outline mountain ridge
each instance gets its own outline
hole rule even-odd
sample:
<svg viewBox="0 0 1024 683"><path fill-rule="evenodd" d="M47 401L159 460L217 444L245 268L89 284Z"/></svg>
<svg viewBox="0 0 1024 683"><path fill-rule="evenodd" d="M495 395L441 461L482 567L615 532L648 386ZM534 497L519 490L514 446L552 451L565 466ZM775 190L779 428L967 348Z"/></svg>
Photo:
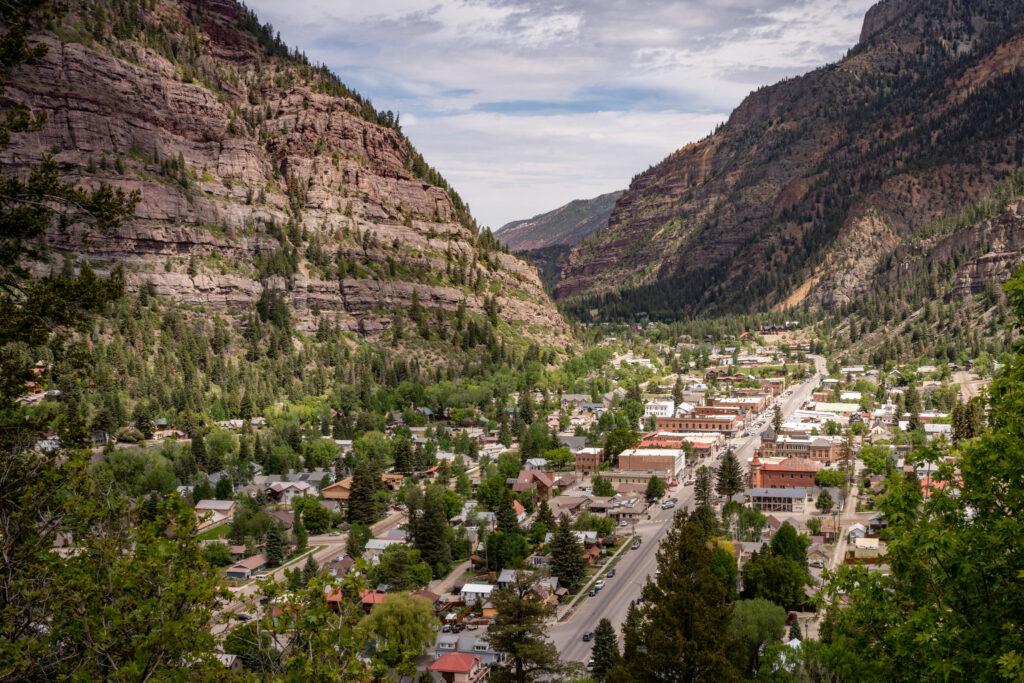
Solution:
<svg viewBox="0 0 1024 683"><path fill-rule="evenodd" d="M625 192L620 190L602 194L589 199L576 199L550 211L540 213L530 218L508 222L495 231L495 236L513 252L527 252L542 249L556 245L573 246L590 235L606 227L616 200Z"/></svg>
<svg viewBox="0 0 1024 683"><path fill-rule="evenodd" d="M559 275L554 295L576 316L621 319L644 313L660 318L766 310L788 304L831 308L863 293L866 273L917 229L978 200L1024 161L1021 137L1024 41L1023 3L953 1L939 6L919 0L888 0L871 7L865 18L861 41L842 60L751 93L715 133L676 152L637 177L612 211L609 227L574 247ZM862 244L881 235L880 248L856 258L856 276L841 271L852 255L832 248L838 244Z"/></svg>

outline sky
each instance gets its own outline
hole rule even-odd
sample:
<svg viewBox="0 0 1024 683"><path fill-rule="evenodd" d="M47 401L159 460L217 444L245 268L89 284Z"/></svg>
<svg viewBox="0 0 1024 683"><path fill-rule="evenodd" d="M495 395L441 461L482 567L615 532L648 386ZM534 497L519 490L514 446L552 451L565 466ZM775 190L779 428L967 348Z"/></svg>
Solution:
<svg viewBox="0 0 1024 683"><path fill-rule="evenodd" d="M378 109L399 112L404 133L460 194L481 224L496 228L509 221L529 217L572 201L627 187L631 178L677 149L710 133L751 90L839 59L856 43L865 11L876 0L279 0L247 0L247 4L313 61L326 64L347 84L370 98Z"/></svg>

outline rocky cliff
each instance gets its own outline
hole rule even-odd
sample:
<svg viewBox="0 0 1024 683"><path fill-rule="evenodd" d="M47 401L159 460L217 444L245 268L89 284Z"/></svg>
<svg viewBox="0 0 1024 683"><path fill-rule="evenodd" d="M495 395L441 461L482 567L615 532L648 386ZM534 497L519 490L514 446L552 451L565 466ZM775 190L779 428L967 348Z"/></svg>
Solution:
<svg viewBox="0 0 1024 683"><path fill-rule="evenodd" d="M626 319L642 312L665 318L703 313L751 311L805 304L833 308L863 295L884 260L902 246L914 245L919 231L982 199L1024 160L1024 2L996 0L885 0L867 13L861 41L839 62L752 93L713 136L684 147L636 179L612 211L609 227L573 248L554 291L574 313Z"/></svg>
<svg viewBox="0 0 1024 683"><path fill-rule="evenodd" d="M102 183L141 193L135 216L115 233L91 234L55 227L47 239L56 255L87 260L100 270L123 265L131 289L150 282L157 293L193 306L245 313L266 287L284 290L301 328L314 329L323 315L342 328L375 338L416 301L426 309L482 311L492 296L513 335L548 345L565 345L569 332L530 265L504 252L488 233L479 234L464 203L414 149L390 112L381 114L327 71L287 48L235 0L183 1L77 0L53 31L34 38L48 47L44 58L13 73L6 96L48 116L41 130L17 136L0 161L6 172L17 173L49 154L65 178L89 187Z"/></svg>

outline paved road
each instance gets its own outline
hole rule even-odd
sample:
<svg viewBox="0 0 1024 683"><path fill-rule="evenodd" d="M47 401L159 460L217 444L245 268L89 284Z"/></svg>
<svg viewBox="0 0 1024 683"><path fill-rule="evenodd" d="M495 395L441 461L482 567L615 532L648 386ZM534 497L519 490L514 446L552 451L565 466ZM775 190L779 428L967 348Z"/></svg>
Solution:
<svg viewBox="0 0 1024 683"><path fill-rule="evenodd" d="M608 618L617 632L626 615L629 603L640 597L641 590L648 577L653 575L656 569L656 552L659 543L671 525L675 510L661 510L659 505L651 510L652 520L644 520L636 525L636 532L643 540L639 550L626 550L615 567L616 575L610 579L605 579L607 585L594 597L587 597L579 603L574 613L567 621L551 625L547 633L558 649L563 661L583 661L589 660L592 642L582 642L582 634L594 630L600 618ZM678 507L688 506L692 499L692 488L679 488L668 495L679 499Z"/></svg>

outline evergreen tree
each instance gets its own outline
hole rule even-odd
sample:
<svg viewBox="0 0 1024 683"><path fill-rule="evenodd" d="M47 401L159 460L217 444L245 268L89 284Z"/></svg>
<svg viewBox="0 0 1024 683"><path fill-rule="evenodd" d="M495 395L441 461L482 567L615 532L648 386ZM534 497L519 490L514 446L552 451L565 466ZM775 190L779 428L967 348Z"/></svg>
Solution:
<svg viewBox="0 0 1024 683"><path fill-rule="evenodd" d="M592 650L593 664L592 675L600 681L606 680L608 674L616 663L620 656L615 632L608 618L602 618L595 629Z"/></svg>
<svg viewBox="0 0 1024 683"><path fill-rule="evenodd" d="M520 533L521 531L513 505L513 498L506 488L501 498L496 513L496 521L497 529L503 533L514 534Z"/></svg>
<svg viewBox="0 0 1024 683"><path fill-rule="evenodd" d="M684 392L681 378L677 376L672 389L672 397L674 406L674 410L678 410L679 406L683 403L683 394Z"/></svg>
<svg viewBox="0 0 1024 683"><path fill-rule="evenodd" d="M780 407L776 405L773 411L773 429L777 435L781 431L782 425L782 413Z"/></svg>
<svg viewBox="0 0 1024 683"><path fill-rule="evenodd" d="M733 452L727 452L723 458L717 472L717 493L722 496L728 501L736 494L744 490L743 474L737 459Z"/></svg>
<svg viewBox="0 0 1024 683"><path fill-rule="evenodd" d="M536 510L535 523L543 524L549 530L554 528L555 524L555 519L546 499L542 498L539 503Z"/></svg>
<svg viewBox="0 0 1024 683"><path fill-rule="evenodd" d="M545 636L546 619L554 612L554 608L536 599L532 593L532 582L525 576L518 572L514 581L507 587L494 592L492 600L498 614L488 631L489 640L494 650L505 655L504 663L493 667L488 680L494 683L525 683L542 680L560 680L560 674L567 672L567 667L561 663L557 649Z"/></svg>
<svg viewBox="0 0 1024 683"><path fill-rule="evenodd" d="M559 583L571 591L575 589L583 578L585 571L585 565L582 555L582 546L573 532L568 515L562 514L555 529L551 544L551 562L553 575L559 579Z"/></svg>
<svg viewBox="0 0 1024 683"><path fill-rule="evenodd" d="M135 426L143 435L147 439L152 439L155 431L155 424L150 407L148 402L141 401L136 404L133 419Z"/></svg>
<svg viewBox="0 0 1024 683"><path fill-rule="evenodd" d="M396 472L406 475L412 475L415 465L415 455L413 449L412 442L407 438L403 437L399 437L395 446L394 463L394 468Z"/></svg>
<svg viewBox="0 0 1024 683"><path fill-rule="evenodd" d="M222 476L217 482L215 489L215 495L218 500L230 500L233 496L233 490L232 481L229 476Z"/></svg>
<svg viewBox="0 0 1024 683"><path fill-rule="evenodd" d="M424 496L422 513L415 526L416 534L413 545L420 551L422 559L430 565L435 579L445 577L450 570L452 561L450 542L450 527L442 499L443 489L436 486L430 486Z"/></svg>
<svg viewBox="0 0 1024 683"><path fill-rule="evenodd" d="M296 550L301 551L305 550L308 544L308 533L303 520L303 516L301 512L295 511L294 516L293 533L295 540Z"/></svg>
<svg viewBox="0 0 1024 683"><path fill-rule="evenodd" d="M695 503L698 508L711 508L714 491L714 474L712 469L705 465L698 468L695 476L694 491Z"/></svg>
<svg viewBox="0 0 1024 683"><path fill-rule="evenodd" d="M350 494L347 504L347 518L350 524L360 523L369 525L375 522L379 516L377 508L376 495L381 485L380 474L373 461L367 457L362 457L357 460L353 473Z"/></svg>
<svg viewBox="0 0 1024 683"><path fill-rule="evenodd" d="M709 537L681 511L677 513L674 523L658 550L658 573L643 589L644 603L630 628L633 632L626 635L628 652L625 663L632 676L639 680L706 681L738 681L740 677L732 661L734 645L729 628L732 606L726 587L712 569L714 554Z"/></svg>
<svg viewBox="0 0 1024 683"><path fill-rule="evenodd" d="M320 566L311 553L307 559L303 567L302 573L303 585L308 585L310 581L320 573Z"/></svg>
<svg viewBox="0 0 1024 683"><path fill-rule="evenodd" d="M280 524L275 522L268 527L265 543L265 548L264 552L269 566L274 567L280 566L283 562L285 557L285 552L284 531Z"/></svg>
<svg viewBox="0 0 1024 683"><path fill-rule="evenodd" d="M195 433L192 437L190 450L196 464L202 471L208 472L207 465L207 451L204 438L201 433Z"/></svg>

